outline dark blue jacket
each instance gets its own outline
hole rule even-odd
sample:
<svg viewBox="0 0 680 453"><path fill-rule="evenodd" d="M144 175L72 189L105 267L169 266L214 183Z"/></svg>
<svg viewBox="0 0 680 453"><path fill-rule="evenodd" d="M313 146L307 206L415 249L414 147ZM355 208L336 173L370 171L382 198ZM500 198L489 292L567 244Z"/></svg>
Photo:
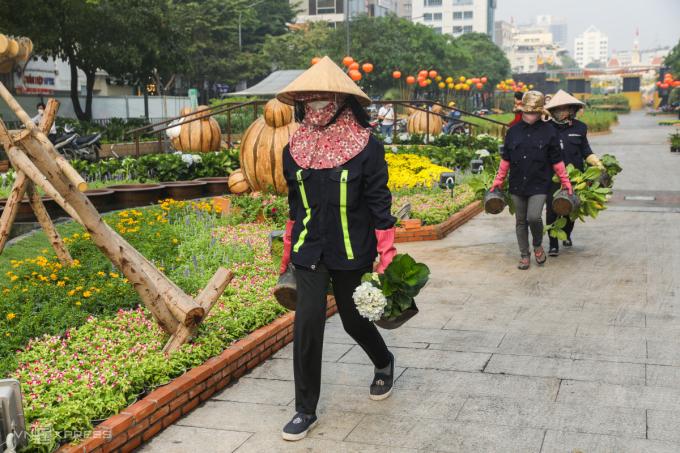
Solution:
<svg viewBox="0 0 680 453"><path fill-rule="evenodd" d="M388 172L383 145L372 135L363 151L341 166L330 169L303 169L294 161L287 145L283 152L284 175L287 182L290 219L295 221L292 236L291 262L297 266L311 268L321 261L331 270L357 270L371 267L377 255L375 229L382 230L392 228L396 221L391 212L392 195L388 187Z"/></svg>
<svg viewBox="0 0 680 453"><path fill-rule="evenodd" d="M579 120L573 120L571 125L567 124L560 124L552 122L553 125L558 132L561 141L562 151L562 155L565 165L572 164L577 168L583 171L585 167L584 162L587 156L593 153L590 147L587 137L587 125Z"/></svg>
<svg viewBox="0 0 680 453"><path fill-rule="evenodd" d="M510 162L509 179L509 190L511 194L522 196L529 196L537 194L548 194L550 188L553 171L551 166L562 161L559 138L557 131L553 125L540 120L531 125L523 121L511 126L506 135L502 158Z"/></svg>

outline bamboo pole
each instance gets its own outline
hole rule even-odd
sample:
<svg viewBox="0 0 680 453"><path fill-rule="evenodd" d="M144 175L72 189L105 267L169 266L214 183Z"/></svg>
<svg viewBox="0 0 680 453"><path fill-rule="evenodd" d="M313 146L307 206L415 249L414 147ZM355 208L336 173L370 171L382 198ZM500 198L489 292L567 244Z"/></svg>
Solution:
<svg viewBox="0 0 680 453"><path fill-rule="evenodd" d="M205 287L195 299L198 304L205 310L206 316L212 308L233 278L233 273L224 268L219 268ZM177 330L171 337L165 345L163 349L163 353L170 353L175 351L195 336L198 326L188 327L181 324Z"/></svg>
<svg viewBox="0 0 680 453"><path fill-rule="evenodd" d="M73 259L65 246L62 239L51 220L47 211L43 203L32 182L28 182L26 190L30 204L36 217L52 246L61 264L65 266L69 266L73 264Z"/></svg>
<svg viewBox="0 0 680 453"><path fill-rule="evenodd" d="M25 192L26 184L26 176L22 173L17 173L15 180L1 216L0 217L0 251L1 253L9 238L10 231L15 219Z"/></svg>
<svg viewBox="0 0 680 453"><path fill-rule="evenodd" d="M139 279L139 272L130 272L126 277L135 285L150 285L158 291L159 299L152 301L152 307L160 313L170 312L181 323L189 326L198 323L204 315L204 310L200 307L178 287L164 276L160 271L104 222L97 211L86 196L73 188L69 181L54 161L43 151L44 147L32 136L23 140L21 144L30 158L43 175L53 184L55 188L74 209L81 218L93 241L109 259L122 270L122 263L128 262L133 265L127 269L134 269L138 267L149 279Z"/></svg>
<svg viewBox="0 0 680 453"><path fill-rule="evenodd" d="M43 146L42 152L46 154L55 161L57 165L63 172L67 176L69 181L81 192L87 190L87 184L85 181L63 156L57 152L53 145L46 136L32 121L28 115L18 103L4 85L0 81L0 95L19 119L31 133Z"/></svg>

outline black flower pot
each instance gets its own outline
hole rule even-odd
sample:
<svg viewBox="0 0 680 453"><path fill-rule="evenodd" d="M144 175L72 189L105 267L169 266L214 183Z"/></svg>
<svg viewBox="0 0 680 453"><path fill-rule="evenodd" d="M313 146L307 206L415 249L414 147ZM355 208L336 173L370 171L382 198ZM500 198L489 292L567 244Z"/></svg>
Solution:
<svg viewBox="0 0 680 453"><path fill-rule="evenodd" d="M412 305L395 318L388 319L382 318L374 323L384 329L390 330L395 329L401 326L417 314L419 311L414 301L412 301Z"/></svg>
<svg viewBox="0 0 680 453"><path fill-rule="evenodd" d="M501 213L504 209L506 205L505 198L503 192L496 188L493 192L487 191L484 197L484 208L486 213L493 214L497 214Z"/></svg>
<svg viewBox="0 0 680 453"><path fill-rule="evenodd" d="M566 190L561 190L553 199L552 206L553 210L557 215L562 216L567 216L575 212L579 209L580 205L580 201L579 197L575 194L569 194Z"/></svg>
<svg viewBox="0 0 680 453"><path fill-rule="evenodd" d="M278 302L289 310L296 311L297 293L296 281L294 273L294 267L291 263L285 273L280 276L273 290L273 293Z"/></svg>

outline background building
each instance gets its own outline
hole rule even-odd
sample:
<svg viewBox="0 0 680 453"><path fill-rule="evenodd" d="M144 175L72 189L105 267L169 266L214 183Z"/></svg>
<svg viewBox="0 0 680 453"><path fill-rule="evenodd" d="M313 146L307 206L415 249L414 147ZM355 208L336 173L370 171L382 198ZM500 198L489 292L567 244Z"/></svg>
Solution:
<svg viewBox="0 0 680 453"><path fill-rule="evenodd" d="M494 34L494 17L496 5L496 0L413 0L411 17L414 22L425 24L440 32L457 36L471 32L478 32L487 34L493 38Z"/></svg>
<svg viewBox="0 0 680 453"><path fill-rule="evenodd" d="M516 26L511 23L500 21L495 23L495 42L505 53L510 63L513 73L530 73L548 69L553 66L561 64L560 55L564 52L563 48L554 42L554 37L548 26L530 25Z"/></svg>
<svg viewBox="0 0 680 453"><path fill-rule="evenodd" d="M353 17L361 14L366 14L372 17L377 17L384 16L391 13L402 15L408 14L410 18L410 8L411 0L290 0L290 2L299 12L296 18L296 23L302 23L310 21L326 21L332 23L337 23L345 21L345 6L349 12L349 17Z"/></svg>
<svg viewBox="0 0 680 453"><path fill-rule="evenodd" d="M608 60L608 37L594 26L591 26L581 34L575 38L575 59L579 66L583 68L591 63L598 62L604 67Z"/></svg>
<svg viewBox="0 0 680 453"><path fill-rule="evenodd" d="M568 30L567 23L565 18L548 15L540 15L536 17L535 25L544 28L552 34L554 44L561 47L566 48L568 41Z"/></svg>

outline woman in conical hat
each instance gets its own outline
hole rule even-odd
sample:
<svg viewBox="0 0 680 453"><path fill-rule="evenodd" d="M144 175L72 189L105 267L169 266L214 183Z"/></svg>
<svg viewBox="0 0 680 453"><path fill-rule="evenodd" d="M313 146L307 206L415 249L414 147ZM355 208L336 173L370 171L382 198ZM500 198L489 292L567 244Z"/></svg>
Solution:
<svg viewBox="0 0 680 453"><path fill-rule="evenodd" d="M491 190L502 189L505 179L509 175L508 188L515 208L516 224L516 235L520 252L519 269L526 270L530 267L530 253L529 232L531 232L534 255L537 264L541 265L546 262L547 257L542 245L543 235L542 213L551 185L553 171L558 175L562 186L572 194L572 188L561 155L558 134L549 123L543 121L541 117L546 113L544 107L544 95L537 91L528 91L523 95L521 104L518 108L522 113L522 120L509 128L505 138L501 162Z"/></svg>
<svg viewBox="0 0 680 453"><path fill-rule="evenodd" d="M576 118L577 112L585 106L583 102L563 90L559 90L554 96L550 97L545 107L550 113L552 122L558 132L561 142L562 156L566 165L571 164L581 170L585 170L585 163L603 168L599 159L592 151L587 138L587 125ZM546 214L546 221L549 225L554 222L558 217L552 209L552 196L558 188L555 183L548 195ZM575 223L568 219L564 230L567 234L567 239L562 242L564 246L571 247L573 243L571 236ZM559 255L559 239L549 236L550 246L548 254L555 257Z"/></svg>
<svg viewBox="0 0 680 453"><path fill-rule="evenodd" d="M363 274L372 271L375 259L379 256L376 272L383 272L394 257L395 218L391 214L391 194L388 188L388 173L383 146L370 132L367 113L364 108L372 101L329 57L324 57L276 95L279 100L294 106L296 120L300 125L283 151L284 174L288 184L290 216L284 237L284 251L280 272L285 273L290 263L294 264L297 289L296 315L294 329L294 363L296 414L283 429L282 435L285 440L301 440L317 422L316 411L320 390L323 337L326 315L326 297L328 286L332 283L337 307L345 330L368 355L375 367L375 375L369 389L369 398L379 400L388 397L393 389L394 358L374 324L359 314L353 300L353 292L360 285Z"/></svg>

